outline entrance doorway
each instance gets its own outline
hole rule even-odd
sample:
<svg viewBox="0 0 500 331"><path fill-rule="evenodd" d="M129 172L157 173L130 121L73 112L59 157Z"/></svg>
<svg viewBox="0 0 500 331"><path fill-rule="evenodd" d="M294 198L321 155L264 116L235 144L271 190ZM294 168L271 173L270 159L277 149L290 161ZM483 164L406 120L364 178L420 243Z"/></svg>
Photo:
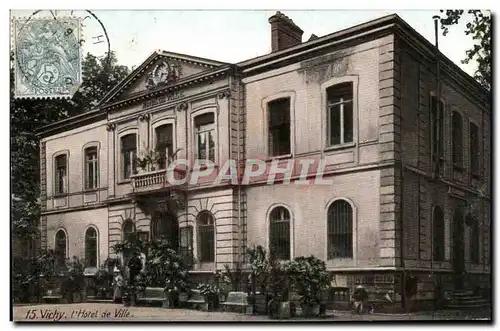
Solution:
<svg viewBox="0 0 500 331"><path fill-rule="evenodd" d="M465 269L464 258L464 219L463 214L460 208L454 211L453 218L453 230L452 234L453 246L453 270L455 275L455 279L454 283L456 289L463 289L464 283L464 273Z"/></svg>
<svg viewBox="0 0 500 331"><path fill-rule="evenodd" d="M178 231L179 231L177 218L170 213L163 211L157 211L154 215L151 222L151 240L166 240L169 242L173 249L178 250Z"/></svg>

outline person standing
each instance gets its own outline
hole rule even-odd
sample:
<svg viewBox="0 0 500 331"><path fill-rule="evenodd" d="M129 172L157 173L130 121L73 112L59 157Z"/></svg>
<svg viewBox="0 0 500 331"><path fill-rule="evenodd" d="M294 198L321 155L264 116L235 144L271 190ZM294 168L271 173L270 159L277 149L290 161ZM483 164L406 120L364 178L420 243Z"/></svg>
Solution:
<svg viewBox="0 0 500 331"><path fill-rule="evenodd" d="M120 270L115 266L114 270L113 289L114 289L113 296L113 301L116 303L121 303L122 301L122 295L123 281L123 277L121 274Z"/></svg>
<svg viewBox="0 0 500 331"><path fill-rule="evenodd" d="M362 313L363 311L364 302L368 299L368 294L364 287L362 285L358 285L355 290L353 294L354 304L354 308L356 313Z"/></svg>

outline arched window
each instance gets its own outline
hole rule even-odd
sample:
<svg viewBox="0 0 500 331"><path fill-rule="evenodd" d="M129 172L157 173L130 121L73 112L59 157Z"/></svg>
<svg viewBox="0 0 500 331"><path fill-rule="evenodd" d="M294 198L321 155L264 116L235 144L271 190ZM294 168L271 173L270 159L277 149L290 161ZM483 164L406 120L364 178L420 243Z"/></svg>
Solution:
<svg viewBox="0 0 500 331"><path fill-rule="evenodd" d="M55 238L55 253L57 262L59 265L63 265L66 263L67 245L67 239L65 231L61 229L61 230L57 231Z"/></svg>
<svg viewBox="0 0 500 331"><path fill-rule="evenodd" d="M160 240L163 232L161 227L162 223L160 218L159 218L156 217L151 220L150 228L151 234L151 239L154 241Z"/></svg>
<svg viewBox="0 0 500 331"><path fill-rule="evenodd" d="M327 220L328 221L327 228L327 259L344 258L353 258L353 213L351 205L346 200L337 200L332 203L328 209Z"/></svg>
<svg viewBox="0 0 500 331"><path fill-rule="evenodd" d="M269 216L269 244L270 242L269 248L271 257L280 260L289 260L291 255L290 224L290 212L284 207L279 206L274 208L271 212Z"/></svg>
<svg viewBox="0 0 500 331"><path fill-rule="evenodd" d="M459 112L453 111L452 114L452 155L453 165L462 169L463 165L463 128L462 117Z"/></svg>
<svg viewBox="0 0 500 331"><path fill-rule="evenodd" d="M126 220L123 225L123 241L131 241L135 239L134 237L135 231L135 226L132 220ZM123 261L125 266L127 265L131 252L128 250L124 250L122 254L123 256Z"/></svg>
<svg viewBox="0 0 500 331"><path fill-rule="evenodd" d="M169 240L172 246L176 248L176 241L178 233L178 229L176 228L177 220L171 214L164 212L156 212L153 216L151 223L151 239L157 241L164 239Z"/></svg>
<svg viewBox="0 0 500 331"><path fill-rule="evenodd" d="M90 227L86 230L85 237L85 260L88 267L97 267L98 239L96 228Z"/></svg>
<svg viewBox="0 0 500 331"><path fill-rule="evenodd" d="M439 206L435 206L432 217L433 227L433 257L435 261L444 261L445 257L445 245L444 247L445 234L444 213L442 208Z"/></svg>
<svg viewBox="0 0 500 331"><path fill-rule="evenodd" d="M214 219L211 213L207 212L201 212L198 217L198 226L199 248L199 262L214 262L215 253L214 228Z"/></svg>
<svg viewBox="0 0 500 331"><path fill-rule="evenodd" d="M469 214L466 217L466 221L469 226L469 261L477 265L480 261L480 231L478 222L477 218Z"/></svg>

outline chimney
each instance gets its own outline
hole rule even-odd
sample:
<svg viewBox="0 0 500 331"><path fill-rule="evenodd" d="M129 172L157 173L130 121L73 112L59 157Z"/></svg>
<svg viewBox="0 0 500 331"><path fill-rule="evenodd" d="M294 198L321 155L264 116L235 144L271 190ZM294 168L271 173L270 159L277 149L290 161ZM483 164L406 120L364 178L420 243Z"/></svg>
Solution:
<svg viewBox="0 0 500 331"><path fill-rule="evenodd" d="M302 43L302 39L303 31L289 18L285 15L278 11L274 15L269 18L269 22L271 25L271 32L272 52L276 52Z"/></svg>

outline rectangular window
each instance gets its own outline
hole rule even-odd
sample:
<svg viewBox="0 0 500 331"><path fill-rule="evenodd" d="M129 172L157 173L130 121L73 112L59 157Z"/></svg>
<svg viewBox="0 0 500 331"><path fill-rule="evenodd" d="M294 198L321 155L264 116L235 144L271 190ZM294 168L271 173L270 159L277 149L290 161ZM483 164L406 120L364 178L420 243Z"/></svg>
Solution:
<svg viewBox="0 0 500 331"><path fill-rule="evenodd" d="M160 154L159 163L159 169L165 169L168 163L167 161L171 158L174 152L173 149L173 124L167 124L159 126L155 129L156 139L156 152Z"/></svg>
<svg viewBox="0 0 500 331"><path fill-rule="evenodd" d="M136 164L137 148L136 134L128 134L128 135L121 137L121 151L122 173L122 179L128 179L137 172Z"/></svg>
<svg viewBox="0 0 500 331"><path fill-rule="evenodd" d="M453 153L452 157L453 165L459 169L463 168L463 128L462 117L459 112L454 111L452 114L452 149Z"/></svg>
<svg viewBox="0 0 500 331"><path fill-rule="evenodd" d="M439 101L439 110L438 108L438 104L436 96L430 96L430 107L432 126L432 137L431 150L433 162L437 162L437 158L444 159L444 145L445 141L444 136L444 110L445 106L443 101Z"/></svg>
<svg viewBox="0 0 500 331"><path fill-rule="evenodd" d="M291 153L290 115L290 98L284 98L275 100L268 103L268 132L269 156L274 156L287 155Z"/></svg>
<svg viewBox="0 0 500 331"><path fill-rule="evenodd" d="M85 189L96 189L98 186L98 158L97 147L90 147L85 150Z"/></svg>
<svg viewBox="0 0 500 331"><path fill-rule="evenodd" d="M187 263L188 265L192 265L194 257L193 252L193 227L191 226L186 226L188 227L184 227L180 228L180 237L179 246L180 254Z"/></svg>
<svg viewBox="0 0 500 331"><path fill-rule="evenodd" d="M55 158L55 193L58 194L64 194L68 193L67 186L67 156L65 155L60 155Z"/></svg>
<svg viewBox="0 0 500 331"><path fill-rule="evenodd" d="M197 158L200 160L209 160L215 163L215 124L214 113L207 113L195 117L196 138L196 142Z"/></svg>
<svg viewBox="0 0 500 331"><path fill-rule="evenodd" d="M353 86L352 82L348 82L335 85L327 89L327 142L329 146L339 145L353 142L354 121L353 118Z"/></svg>
<svg viewBox="0 0 500 331"><path fill-rule="evenodd" d="M470 161L471 173L475 176L479 176L480 172L480 144L479 130L478 126L471 122L470 123L470 145L469 149L470 153Z"/></svg>

